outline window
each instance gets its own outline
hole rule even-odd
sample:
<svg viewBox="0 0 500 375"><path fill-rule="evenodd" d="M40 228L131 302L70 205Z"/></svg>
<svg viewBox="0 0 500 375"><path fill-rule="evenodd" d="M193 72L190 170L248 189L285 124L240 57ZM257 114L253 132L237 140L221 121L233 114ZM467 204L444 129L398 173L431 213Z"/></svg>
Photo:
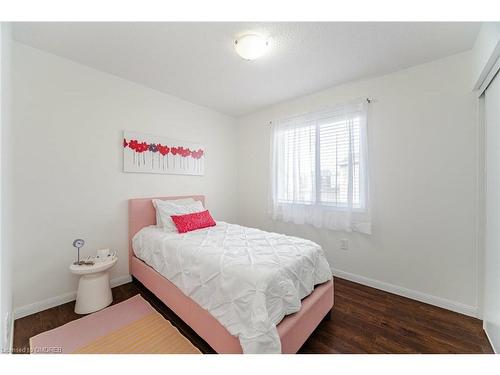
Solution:
<svg viewBox="0 0 500 375"><path fill-rule="evenodd" d="M328 110L296 117L278 122L272 128L271 205L273 217L301 223L310 223L321 227L325 226L334 229L355 230L353 223L347 223L342 217L353 213L368 215L368 186L366 132L366 103L361 102L337 107ZM334 219L335 212L339 212L338 217Z"/></svg>

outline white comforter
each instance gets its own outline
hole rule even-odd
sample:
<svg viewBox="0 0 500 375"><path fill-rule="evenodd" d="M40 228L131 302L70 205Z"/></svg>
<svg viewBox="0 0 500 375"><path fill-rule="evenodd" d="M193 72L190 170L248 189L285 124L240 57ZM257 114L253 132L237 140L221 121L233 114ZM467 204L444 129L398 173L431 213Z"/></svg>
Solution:
<svg viewBox="0 0 500 375"><path fill-rule="evenodd" d="M168 232L153 226L143 228L133 237L133 249L136 256L148 264L178 287L181 291L207 310L233 335L239 338L244 353L281 353L281 346L276 326L284 316L298 311L301 306L301 299L310 294L315 285L328 281L332 276L328 263L320 246L309 240L278 234L221 222L214 227L194 231L183 234Z"/></svg>

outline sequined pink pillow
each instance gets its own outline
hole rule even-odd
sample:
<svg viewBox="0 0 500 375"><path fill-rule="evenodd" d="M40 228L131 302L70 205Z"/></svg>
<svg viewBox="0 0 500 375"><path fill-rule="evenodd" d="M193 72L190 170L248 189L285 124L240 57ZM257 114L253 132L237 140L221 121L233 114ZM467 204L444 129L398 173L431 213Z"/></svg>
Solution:
<svg viewBox="0 0 500 375"><path fill-rule="evenodd" d="M198 229L214 226L216 225L208 210L200 212L182 215L172 215L171 218L177 228L179 233L184 233Z"/></svg>

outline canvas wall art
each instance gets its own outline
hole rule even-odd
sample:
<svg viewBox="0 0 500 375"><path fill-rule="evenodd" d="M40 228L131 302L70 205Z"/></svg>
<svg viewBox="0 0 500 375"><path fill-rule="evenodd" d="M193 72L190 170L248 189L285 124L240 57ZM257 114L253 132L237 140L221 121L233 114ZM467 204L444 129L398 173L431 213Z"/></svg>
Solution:
<svg viewBox="0 0 500 375"><path fill-rule="evenodd" d="M172 174L200 175L204 175L205 151L204 146L196 143L176 140L159 136L133 132L124 131L123 138L123 164L124 172Z"/></svg>

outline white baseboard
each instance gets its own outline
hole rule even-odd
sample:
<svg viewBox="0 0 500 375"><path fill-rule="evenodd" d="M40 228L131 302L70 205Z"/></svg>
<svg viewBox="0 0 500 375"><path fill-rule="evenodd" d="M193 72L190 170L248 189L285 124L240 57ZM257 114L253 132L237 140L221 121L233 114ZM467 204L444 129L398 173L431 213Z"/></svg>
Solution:
<svg viewBox="0 0 500 375"><path fill-rule="evenodd" d="M53 297L17 308L13 311L13 317L12 321L53 307L58 306L65 303L70 302L76 299L76 291L67 293ZM130 282L132 279L130 275L124 275L110 280L111 287L114 287Z"/></svg>
<svg viewBox="0 0 500 375"><path fill-rule="evenodd" d="M361 284L416 300L470 316L477 317L478 311L477 307L466 305L461 303L438 297L380 281L332 268L332 273L336 276L342 278ZM76 291L75 291L20 307L14 310L12 324L14 320L72 301L76 299ZM127 275L115 278L110 281L111 286L114 287L130 282L132 279L130 275Z"/></svg>
<svg viewBox="0 0 500 375"><path fill-rule="evenodd" d="M438 297L402 287L354 274L337 269L332 268L332 272L334 276L385 291L422 302L436 306L473 317L478 317L478 308L473 306L466 305L458 302Z"/></svg>

